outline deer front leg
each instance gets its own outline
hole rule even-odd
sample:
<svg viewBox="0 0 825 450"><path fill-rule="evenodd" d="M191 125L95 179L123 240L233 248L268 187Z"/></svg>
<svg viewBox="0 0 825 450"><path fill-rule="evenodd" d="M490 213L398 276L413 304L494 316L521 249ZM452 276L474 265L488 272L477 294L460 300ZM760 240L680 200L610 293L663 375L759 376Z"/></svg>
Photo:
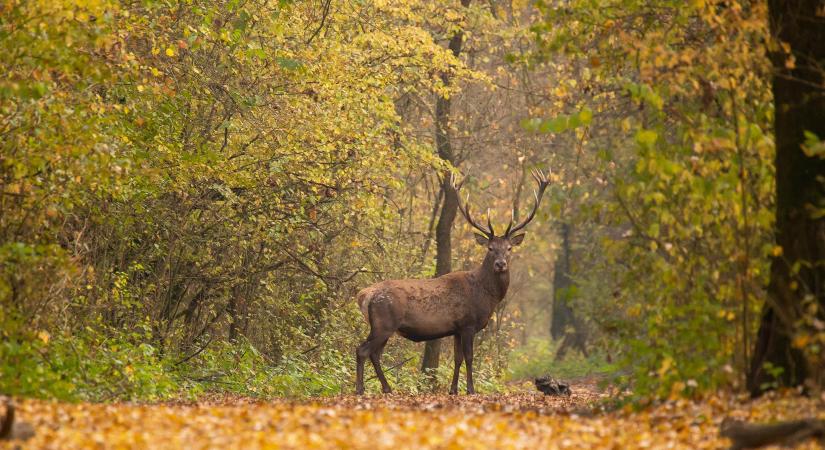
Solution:
<svg viewBox="0 0 825 450"><path fill-rule="evenodd" d="M473 379L473 370L472 366L473 360L473 345L474 331L471 329L462 332L461 337L461 345L463 350L463 354L466 366L467 388L467 394L475 394Z"/></svg>
<svg viewBox="0 0 825 450"><path fill-rule="evenodd" d="M458 394L458 381L460 370L461 365L463 361L463 351L461 343L461 338L459 334L454 335L454 371L451 386L449 393L450 395L454 395Z"/></svg>

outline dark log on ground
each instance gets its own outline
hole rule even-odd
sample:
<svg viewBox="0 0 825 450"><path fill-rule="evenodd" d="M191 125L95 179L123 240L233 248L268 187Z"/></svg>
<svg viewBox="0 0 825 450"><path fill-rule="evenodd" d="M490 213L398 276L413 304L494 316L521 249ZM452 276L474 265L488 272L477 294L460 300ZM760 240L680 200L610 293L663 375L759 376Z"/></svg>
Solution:
<svg viewBox="0 0 825 450"><path fill-rule="evenodd" d="M554 378L548 375L547 376L536 378L534 382L537 389L546 395L560 396L564 395L569 396L572 394L568 383L554 379Z"/></svg>
<svg viewBox="0 0 825 450"><path fill-rule="evenodd" d="M34 436L34 429L30 424L23 422L15 422L15 409L11 400L7 400L6 405L6 412L5 416L0 423L0 441L7 440L26 440Z"/></svg>
<svg viewBox="0 0 825 450"><path fill-rule="evenodd" d="M825 443L825 421L817 419L810 418L806 419L768 424L754 424L736 420L724 419L720 429L721 436L729 438L732 442L731 450L759 448L764 446L773 445L791 446L799 444L809 439L818 439L821 446Z"/></svg>

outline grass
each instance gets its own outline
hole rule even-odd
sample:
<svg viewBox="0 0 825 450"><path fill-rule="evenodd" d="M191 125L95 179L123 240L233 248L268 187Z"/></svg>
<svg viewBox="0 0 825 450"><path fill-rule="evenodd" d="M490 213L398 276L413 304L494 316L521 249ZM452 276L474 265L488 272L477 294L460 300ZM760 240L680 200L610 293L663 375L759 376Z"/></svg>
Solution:
<svg viewBox="0 0 825 450"><path fill-rule="evenodd" d="M562 361L555 361L555 354L561 342L546 338L532 338L525 345L514 350L511 354L508 362L507 381L518 381L548 375L561 379L573 379L596 375L610 374L616 370L615 366L607 362L606 356L601 350L593 349L587 358L576 350L570 350Z"/></svg>

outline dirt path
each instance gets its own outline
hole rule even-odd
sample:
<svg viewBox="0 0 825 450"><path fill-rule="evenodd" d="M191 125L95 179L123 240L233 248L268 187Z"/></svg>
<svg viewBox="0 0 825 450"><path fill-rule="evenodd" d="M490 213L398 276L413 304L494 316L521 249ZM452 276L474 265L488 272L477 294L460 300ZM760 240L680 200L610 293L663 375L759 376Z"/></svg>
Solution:
<svg viewBox="0 0 825 450"><path fill-rule="evenodd" d="M554 398L532 393L449 397L445 395L363 397L343 396L306 401L286 401L259 402L246 399L221 399L195 404L173 403L149 405L115 404L70 404L31 400L18 400L19 417L37 427L37 436L21 448L119 448L196 449L359 448L370 449L427 448L603 448L607 449L648 448L726 448L729 442L717 436L718 425L725 416L761 421L816 415L825 417L823 402L791 396L777 397L746 403L731 397L713 397L701 402L679 401L668 402L641 412L620 411L591 415L583 412L602 395L590 386L575 386L571 398ZM13 448L13 444L0 444L0 448Z"/></svg>

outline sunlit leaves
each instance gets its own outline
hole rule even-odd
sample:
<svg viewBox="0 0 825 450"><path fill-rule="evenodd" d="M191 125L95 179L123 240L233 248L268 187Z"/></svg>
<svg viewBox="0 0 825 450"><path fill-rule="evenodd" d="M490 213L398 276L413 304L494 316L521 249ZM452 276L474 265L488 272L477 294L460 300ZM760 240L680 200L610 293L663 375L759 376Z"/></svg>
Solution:
<svg viewBox="0 0 825 450"><path fill-rule="evenodd" d="M825 141L820 140L818 136L808 131L804 131L805 143L801 146L806 156L810 157L814 157L825 158Z"/></svg>
<svg viewBox="0 0 825 450"><path fill-rule="evenodd" d="M577 128L590 125L593 117L593 111L586 107L577 113L566 115L559 115L555 117L547 119L532 118L521 121L521 127L528 131L544 133L561 133L569 130L573 130Z"/></svg>
<svg viewBox="0 0 825 450"><path fill-rule="evenodd" d="M695 379L701 388L733 381L720 369L727 364L743 370L742 345L752 337L755 311L766 275L772 220L772 160L770 88L763 40L767 32L765 4L678 3L617 0L594 8L586 2L560 6L550 2L538 4L546 21L535 28L537 40L552 58L567 58L590 71L580 79L592 79L591 86L598 93L588 103L600 114L614 119L591 130L599 167L592 171L607 175L615 186L600 202L599 209L610 217L602 252L594 252L592 276L583 277L594 292L611 289L615 296L601 303L595 314L607 314L611 328L624 323L618 334L627 353L626 365L636 373L636 389L667 395L670 384ZM665 364L665 351L673 361L665 377L650 377ZM544 122L536 120L525 124L536 131ZM555 123L547 123L548 132L564 128Z"/></svg>
<svg viewBox="0 0 825 450"><path fill-rule="evenodd" d="M634 100L645 102L657 110L661 110L664 105L664 99L647 84L640 84L629 82L625 86L628 92Z"/></svg>
<svg viewBox="0 0 825 450"><path fill-rule="evenodd" d="M71 330L90 324L113 334L145 324L160 331L153 342L168 355L191 350L229 333L230 324L261 316L243 329L271 356L307 346L329 325L341 347L355 341L354 309L328 307L347 298L356 274L410 271L411 261L386 267L387 254L413 255L419 247L386 232L400 215L388 198L403 186L404 176L440 166L426 140L403 124L394 102L404 93L430 90L450 95L457 88L444 86L437 73L449 70L458 80L485 77L468 69L432 36L429 19L442 24L443 6L420 2L354 2L332 8L322 22L315 4L281 1L152 3L127 3L91 1L11 2L3 11L0 95L0 129L5 132L0 159L0 232L4 240L0 254L0 301L13 301L27 320ZM484 14L467 18L450 7L453 20L484 20ZM12 251L17 245L37 252L25 258ZM81 298L66 315L66 303ZM230 302L244 302L231 311Z"/></svg>
<svg viewBox="0 0 825 450"><path fill-rule="evenodd" d="M658 136L657 131L641 129L636 132L635 138L639 145L650 148L657 140Z"/></svg>
<svg viewBox="0 0 825 450"><path fill-rule="evenodd" d="M253 449L279 447L334 449L341 448L389 449L412 446L423 449L466 448L530 449L537 448L726 448L731 442L719 434L720 423L727 417L761 423L821 416L817 399L788 395L745 402L727 395L712 395L697 401L680 399L678 390L693 391L697 381L689 379L675 384L670 400L637 410L629 407L609 412L591 411L597 401L605 396L588 385L573 384L573 398L544 396L534 392L521 392L504 395L451 396L439 395L364 397L341 396L308 402L281 401L256 402L230 397L217 397L210 401L154 404L73 404L28 400L17 400L17 418L33 425L36 434L25 446L35 448L56 446L67 449L97 447L103 444L119 448L159 448L233 446ZM674 367L661 365L657 370L665 377ZM805 441L800 448L816 448L816 441Z"/></svg>

